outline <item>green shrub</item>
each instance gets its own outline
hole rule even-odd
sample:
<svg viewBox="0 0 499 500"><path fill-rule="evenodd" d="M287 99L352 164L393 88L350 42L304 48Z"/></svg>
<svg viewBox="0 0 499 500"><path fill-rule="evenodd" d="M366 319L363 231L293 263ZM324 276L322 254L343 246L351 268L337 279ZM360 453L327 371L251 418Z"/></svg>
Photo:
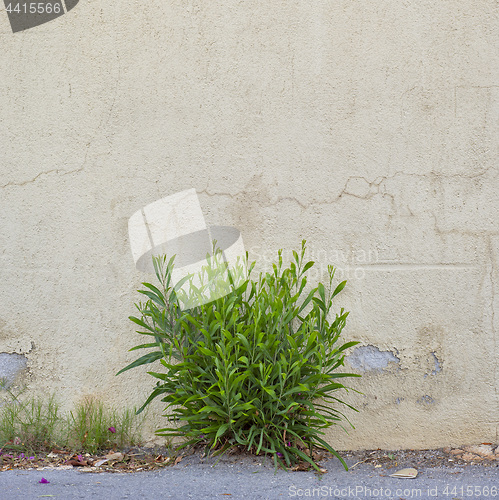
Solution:
<svg viewBox="0 0 499 500"><path fill-rule="evenodd" d="M149 299L136 305L141 316L129 318L142 328L137 333L152 337L150 342L131 349L154 349L117 373L159 360L164 371L148 373L159 380L141 410L158 396L166 405L165 418L179 425L158 430L159 435L185 437L183 446L206 441L212 449L220 449L240 445L257 454L262 452L273 455L275 465L290 466L303 459L318 469L312 458L312 447L323 447L338 457L346 469L346 464L334 449L322 438L323 430L342 421L346 417L334 406L339 403L354 409L336 397L336 391L347 388L338 379L359 376L337 371L343 364L345 350L358 342L338 343L348 315L343 309L330 321L333 298L345 287L345 280L333 288L334 268L330 266L327 286L321 284L306 292L307 274L314 262L304 262L305 240L299 254L293 251L294 259L288 267L283 267L281 250L271 273L261 273L257 279L250 279L255 263L239 267L231 274L240 277L242 270L247 269L247 279L236 286L230 286L227 295L182 311L180 298L180 284L173 287L172 276L174 258L153 258L159 286L143 283L145 289L139 291ZM221 253L216 253L204 272L219 268ZM193 288L190 296L203 294L201 288Z"/></svg>

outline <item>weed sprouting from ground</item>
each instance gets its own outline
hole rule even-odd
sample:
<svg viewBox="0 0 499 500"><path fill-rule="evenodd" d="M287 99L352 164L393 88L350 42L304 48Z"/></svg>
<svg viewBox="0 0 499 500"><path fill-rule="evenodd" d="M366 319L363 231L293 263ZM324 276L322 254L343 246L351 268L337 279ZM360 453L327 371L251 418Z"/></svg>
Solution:
<svg viewBox="0 0 499 500"><path fill-rule="evenodd" d="M96 453L103 450L113 448L119 449L139 444L141 440L140 429L144 420L144 416L137 416L135 410L127 409L120 411L107 408L103 403L92 398L87 398L68 413L62 413L54 395L47 397L24 397L25 391L14 392L4 381L0 381L0 451L34 454L61 448L81 452Z"/></svg>
<svg viewBox="0 0 499 500"><path fill-rule="evenodd" d="M348 420L338 406L356 410L337 396L337 392L348 389L342 382L346 377L359 377L343 370L345 351L359 342L341 343L341 335L349 313L340 308L339 313L333 313L333 301L346 285L346 281L334 284L335 267L328 266L328 280L310 289L306 272L315 264L304 260L306 248L304 240L300 253L293 252L294 259L288 266L284 265L280 251L270 273L261 273L253 279L250 275L255 263L239 263L229 270L230 280L216 282L223 259L221 251L215 251L196 283L192 280L186 292L181 288L182 280L175 285L173 281L174 258L158 257L152 259L158 280L157 284L143 283L145 288L139 292L149 299L136 305L140 315L129 319L140 327L138 333L147 336L148 341L131 349L153 349L118 372L159 361L157 369L147 372L158 380L142 409L158 396L164 402L167 422L178 424L157 431L158 435L185 438L184 446L204 442L213 450L239 446L257 454L263 453L272 455L276 466L290 467L302 461L319 470L313 458L313 448L320 447L337 456L346 468L344 460L324 439L325 429ZM217 293L211 293L210 283Z"/></svg>
<svg viewBox="0 0 499 500"><path fill-rule="evenodd" d="M58 440L59 426L63 419L58 406L53 396L46 399L34 398L26 400L22 398L22 392L16 394L3 382L0 386L6 393L0 408L0 448L16 451L23 451L32 452L56 445Z"/></svg>
<svg viewBox="0 0 499 500"><path fill-rule="evenodd" d="M80 404L74 412L70 412L69 429L69 447L78 450L84 450L90 453L113 447L121 449L125 446L137 444L140 440L138 429L144 418L136 416L135 411L125 409L121 413L115 410L107 410L102 402L89 398Z"/></svg>

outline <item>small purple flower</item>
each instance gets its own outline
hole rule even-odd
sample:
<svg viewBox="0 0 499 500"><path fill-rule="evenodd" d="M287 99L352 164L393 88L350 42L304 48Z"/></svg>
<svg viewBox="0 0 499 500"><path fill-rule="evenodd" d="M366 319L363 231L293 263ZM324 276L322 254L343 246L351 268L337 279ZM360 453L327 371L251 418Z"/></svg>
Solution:
<svg viewBox="0 0 499 500"><path fill-rule="evenodd" d="M289 447L290 447L292 443L291 442L287 442L286 446L287 445Z"/></svg>
<svg viewBox="0 0 499 500"><path fill-rule="evenodd" d="M116 433L116 431L115 427L109 427L108 429L111 433L115 434L113 433Z"/></svg>
<svg viewBox="0 0 499 500"><path fill-rule="evenodd" d="M202 433L199 437L199 439L204 439L205 435L203 434Z"/></svg>
<svg viewBox="0 0 499 500"><path fill-rule="evenodd" d="M278 452L276 453L278 457L282 458L283 456L284 455L280 452Z"/></svg>
<svg viewBox="0 0 499 500"><path fill-rule="evenodd" d="M77 457L80 462L84 460L83 459L82 455L78 455Z"/></svg>
<svg viewBox="0 0 499 500"><path fill-rule="evenodd" d="M46 479L42 477L42 478L39 482L39 483L44 484L49 484L50 482Z"/></svg>
<svg viewBox="0 0 499 500"><path fill-rule="evenodd" d="M29 457L29 460L34 460L35 458L36 457L33 456Z"/></svg>
<svg viewBox="0 0 499 500"><path fill-rule="evenodd" d="M24 459L25 458L25 454L23 453L21 453L18 458L20 459Z"/></svg>

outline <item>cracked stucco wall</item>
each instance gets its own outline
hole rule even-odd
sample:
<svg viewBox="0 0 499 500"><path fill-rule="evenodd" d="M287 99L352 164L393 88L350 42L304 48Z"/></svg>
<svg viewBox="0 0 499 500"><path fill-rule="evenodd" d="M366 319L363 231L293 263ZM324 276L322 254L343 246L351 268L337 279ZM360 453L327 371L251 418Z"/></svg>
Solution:
<svg viewBox="0 0 499 500"><path fill-rule="evenodd" d="M208 222L239 227L250 255L264 262L280 248L294 249L306 237L311 255L317 262L317 278L332 262L349 282L337 303L351 311L345 335L367 347L377 370L361 365L364 375L348 398L361 412L349 415L356 428L347 435L337 428L327 436L338 448L425 447L498 441L499 223L499 107L498 6L493 0L477 2L339 1L331 2L277 1L149 2L88 0L57 20L13 36L4 11L0 12L0 128L0 353L26 355L25 383L36 394L56 392L68 407L90 393L114 404L140 404L155 382L139 370L113 377L134 356L126 350L140 341L128 319L143 275L134 269L127 233L127 220L135 211L160 197L196 187ZM154 419L162 407L156 405L150 415L150 429L163 422Z"/></svg>

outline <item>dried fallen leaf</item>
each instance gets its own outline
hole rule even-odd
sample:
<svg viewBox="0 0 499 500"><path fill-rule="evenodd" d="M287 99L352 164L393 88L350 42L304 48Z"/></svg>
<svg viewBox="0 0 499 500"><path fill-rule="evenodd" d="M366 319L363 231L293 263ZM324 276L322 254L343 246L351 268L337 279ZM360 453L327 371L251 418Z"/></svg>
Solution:
<svg viewBox="0 0 499 500"><path fill-rule="evenodd" d="M310 469L310 465L308 462L302 461L297 465L290 469L289 470L294 472L297 471L307 471Z"/></svg>
<svg viewBox="0 0 499 500"><path fill-rule="evenodd" d="M418 471L416 469L412 468L406 468L398 471L390 475L390 477L403 478L414 478L418 475Z"/></svg>
<svg viewBox="0 0 499 500"><path fill-rule="evenodd" d="M125 457L124 456L122 453L118 452L114 453L112 453L105 455L105 457L108 460L121 460Z"/></svg>
<svg viewBox="0 0 499 500"><path fill-rule="evenodd" d="M83 460L81 461L77 459L71 459L67 461L68 466L69 465L79 467L83 467L88 465L86 461Z"/></svg>
<svg viewBox="0 0 499 500"><path fill-rule="evenodd" d="M100 460L94 463L94 465L95 467L99 467L108 461L108 459L104 459Z"/></svg>
<svg viewBox="0 0 499 500"><path fill-rule="evenodd" d="M176 465L181 461L183 457L182 456L178 456L175 460L174 465Z"/></svg>

